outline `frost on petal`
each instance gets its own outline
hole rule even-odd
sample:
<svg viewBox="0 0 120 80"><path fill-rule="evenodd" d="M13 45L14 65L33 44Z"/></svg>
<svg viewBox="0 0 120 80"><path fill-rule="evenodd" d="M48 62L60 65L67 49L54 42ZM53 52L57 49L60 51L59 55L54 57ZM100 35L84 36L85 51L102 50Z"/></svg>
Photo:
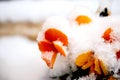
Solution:
<svg viewBox="0 0 120 80"><path fill-rule="evenodd" d="M52 52L44 52L46 53L42 54L42 58L46 63L48 67L52 69L54 65L57 55L57 53L50 51Z"/></svg>
<svg viewBox="0 0 120 80"><path fill-rule="evenodd" d="M68 52L67 51L67 47L65 46L63 46L62 42L58 41L55 41L53 42L54 46L58 52L60 52L61 55L66 56L67 56Z"/></svg>

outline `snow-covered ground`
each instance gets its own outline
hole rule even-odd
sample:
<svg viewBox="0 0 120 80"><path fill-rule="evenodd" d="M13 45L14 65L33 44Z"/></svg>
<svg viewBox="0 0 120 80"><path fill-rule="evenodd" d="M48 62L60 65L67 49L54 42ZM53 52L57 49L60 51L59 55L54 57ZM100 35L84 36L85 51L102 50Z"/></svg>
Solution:
<svg viewBox="0 0 120 80"><path fill-rule="evenodd" d="M24 37L20 36L10 36L8 37L4 37L0 38L0 80L49 80L47 76L46 77L47 73L47 68L45 64L41 58L40 57L40 53L38 49L37 43L35 42L33 42Z"/></svg>

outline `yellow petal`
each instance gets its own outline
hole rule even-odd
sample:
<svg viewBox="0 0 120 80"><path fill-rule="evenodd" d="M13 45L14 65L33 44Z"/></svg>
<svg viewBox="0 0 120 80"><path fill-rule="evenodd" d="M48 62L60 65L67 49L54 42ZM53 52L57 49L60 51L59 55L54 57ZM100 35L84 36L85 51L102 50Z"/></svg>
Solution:
<svg viewBox="0 0 120 80"><path fill-rule="evenodd" d="M93 57L89 57L89 58L86 64L82 66L82 70L83 68L84 70L90 67L94 64L94 58Z"/></svg>
<svg viewBox="0 0 120 80"><path fill-rule="evenodd" d="M100 75L101 75L100 64L98 59L95 59L95 71Z"/></svg>
<svg viewBox="0 0 120 80"><path fill-rule="evenodd" d="M99 60L100 64L100 66L105 76L106 74L107 76L108 72L107 68L101 60Z"/></svg>
<svg viewBox="0 0 120 80"><path fill-rule="evenodd" d="M80 67L81 66L85 64L88 60L91 55L93 55L93 52L89 51L80 55L76 58L75 64Z"/></svg>

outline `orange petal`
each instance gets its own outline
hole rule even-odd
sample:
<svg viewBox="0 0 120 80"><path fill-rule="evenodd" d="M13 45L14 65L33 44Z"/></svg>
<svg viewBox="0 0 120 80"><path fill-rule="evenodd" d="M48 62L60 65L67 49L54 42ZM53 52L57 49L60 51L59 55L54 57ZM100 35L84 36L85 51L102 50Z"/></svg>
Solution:
<svg viewBox="0 0 120 80"><path fill-rule="evenodd" d="M94 58L93 57L89 57L89 58L86 64L82 66L82 70L83 68L84 70L90 67L94 64Z"/></svg>
<svg viewBox="0 0 120 80"><path fill-rule="evenodd" d="M91 22L92 21L89 17L84 15L81 15L79 16L74 20L80 25L81 24L87 24Z"/></svg>
<svg viewBox="0 0 120 80"><path fill-rule="evenodd" d="M118 80L116 79L112 76L110 76L108 80Z"/></svg>
<svg viewBox="0 0 120 80"><path fill-rule="evenodd" d="M93 52L89 51L80 55L76 58L75 64L80 67L80 66L84 65L88 60L90 56L91 57L93 54Z"/></svg>
<svg viewBox="0 0 120 80"><path fill-rule="evenodd" d="M120 52L119 50L116 54L118 60L119 58L120 60Z"/></svg>
<svg viewBox="0 0 120 80"><path fill-rule="evenodd" d="M100 76L101 74L100 64L98 59L95 59L95 70Z"/></svg>
<svg viewBox="0 0 120 80"><path fill-rule="evenodd" d="M44 52L46 53L42 54L42 58L46 63L48 67L52 69L54 65L56 59L57 53L50 51L52 52Z"/></svg>
<svg viewBox="0 0 120 80"><path fill-rule="evenodd" d="M66 56L66 53L65 48L60 41L54 41L53 43L58 52L62 53L61 54L61 55Z"/></svg>
<svg viewBox="0 0 120 80"><path fill-rule="evenodd" d="M105 31L102 37L107 41L108 41L112 38L110 38L110 33L113 31L111 30L113 29L109 28L106 30Z"/></svg>
<svg viewBox="0 0 120 80"><path fill-rule="evenodd" d="M50 51L55 51L56 52L57 51L52 43L51 43L47 41L41 41L39 42L38 43L39 49L41 52Z"/></svg>
<svg viewBox="0 0 120 80"><path fill-rule="evenodd" d="M100 64L100 66L105 76L106 74L107 76L108 72L107 68L101 60L99 60Z"/></svg>
<svg viewBox="0 0 120 80"><path fill-rule="evenodd" d="M45 33L45 38L51 42L54 41L58 40L62 42L64 46L65 45L68 45L68 40L66 35L62 32L56 29L52 28L48 29Z"/></svg>

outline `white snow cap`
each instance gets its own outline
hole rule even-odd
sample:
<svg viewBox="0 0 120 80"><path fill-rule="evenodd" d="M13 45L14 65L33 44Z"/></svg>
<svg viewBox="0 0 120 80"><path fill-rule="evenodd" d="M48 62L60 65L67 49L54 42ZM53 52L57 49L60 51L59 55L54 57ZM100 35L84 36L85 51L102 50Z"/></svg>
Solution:
<svg viewBox="0 0 120 80"><path fill-rule="evenodd" d="M37 39L39 41L44 38L44 33L47 29L52 28L53 28L57 29L61 31L67 35L68 35L69 31L69 29L70 25L68 20L64 17L60 16L52 16L48 18L47 18L42 26L42 28L39 33Z"/></svg>
<svg viewBox="0 0 120 80"><path fill-rule="evenodd" d="M52 16L48 18L47 18L43 25L42 29L54 28L59 29L64 31L65 30L67 30L65 29L70 27L69 22L65 17L61 16ZM67 31L65 31L65 32L66 32Z"/></svg>
<svg viewBox="0 0 120 80"><path fill-rule="evenodd" d="M86 6L78 6L80 7L75 7L73 11L71 12L70 17L69 15L70 20L75 20L76 17L80 15L86 15L92 17L90 16L94 14L93 13L91 9Z"/></svg>

